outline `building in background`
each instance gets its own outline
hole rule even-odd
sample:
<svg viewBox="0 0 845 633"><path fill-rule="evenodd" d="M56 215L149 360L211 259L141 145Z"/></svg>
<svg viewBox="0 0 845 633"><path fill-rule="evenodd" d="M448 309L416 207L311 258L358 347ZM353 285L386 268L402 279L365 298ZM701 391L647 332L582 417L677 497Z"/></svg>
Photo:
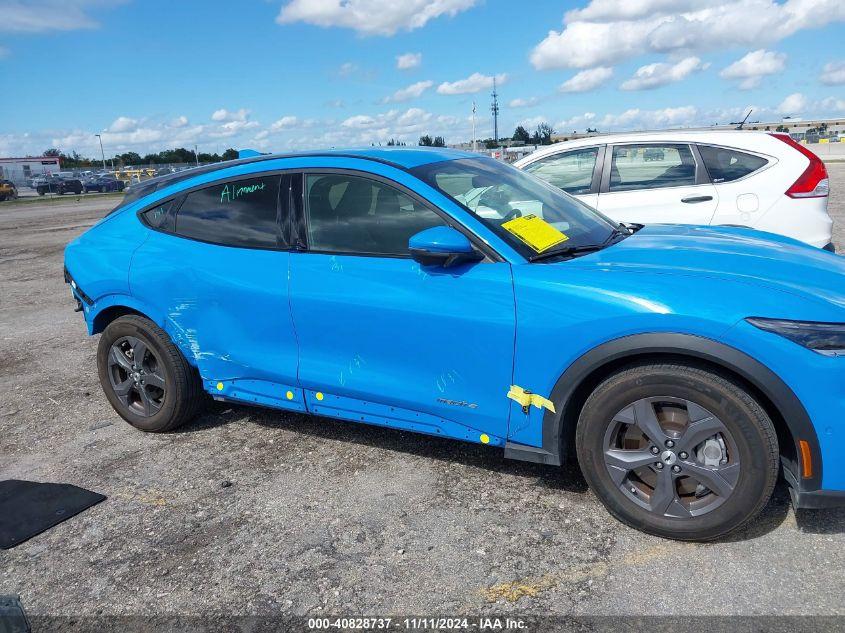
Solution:
<svg viewBox="0 0 845 633"><path fill-rule="evenodd" d="M57 174L60 170L60 157L42 156L40 157L10 158L0 158L0 179L5 179L10 180L17 185L24 185L28 179L37 176L51 174Z"/></svg>

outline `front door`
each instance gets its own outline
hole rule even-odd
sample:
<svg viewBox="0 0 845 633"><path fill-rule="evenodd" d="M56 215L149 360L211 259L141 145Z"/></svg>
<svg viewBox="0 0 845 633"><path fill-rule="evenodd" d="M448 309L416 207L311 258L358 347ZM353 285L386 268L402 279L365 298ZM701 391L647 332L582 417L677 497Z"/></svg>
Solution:
<svg viewBox="0 0 845 633"><path fill-rule="evenodd" d="M488 261L448 268L422 267L408 255L408 238L424 229L448 223L444 216L407 190L393 183L356 172L308 173L303 179L301 239L307 250L291 253L290 294L291 308L300 351L299 376L309 410L314 413L498 445L505 443L510 405L506 395L512 379L515 323L511 269L509 263Z"/></svg>
<svg viewBox="0 0 845 633"><path fill-rule="evenodd" d="M530 163L523 168L526 172L531 173L581 200L595 209L598 202L598 194L601 176L601 167L605 150L605 146L594 146L574 149L549 155Z"/></svg>
<svg viewBox="0 0 845 633"><path fill-rule="evenodd" d="M609 160L605 160L603 179L597 209L615 221L647 224L660 223L709 225L718 204L716 188L710 183L703 165L698 164L692 147L686 144L643 144L615 145L608 148Z"/></svg>

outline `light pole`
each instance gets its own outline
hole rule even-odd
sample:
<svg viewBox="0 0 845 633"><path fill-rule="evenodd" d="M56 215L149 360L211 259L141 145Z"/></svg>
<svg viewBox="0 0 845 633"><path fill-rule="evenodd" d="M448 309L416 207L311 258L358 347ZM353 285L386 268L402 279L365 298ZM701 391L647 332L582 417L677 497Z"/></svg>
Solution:
<svg viewBox="0 0 845 633"><path fill-rule="evenodd" d="M105 162L103 146L101 136L100 134L96 134L94 135L98 138L101 150L101 154L102 160L103 168L104 172L106 168L106 164Z"/></svg>
<svg viewBox="0 0 845 633"><path fill-rule="evenodd" d="M476 122L475 118L476 114L476 103L474 100L472 103L472 151L477 152L476 133Z"/></svg>

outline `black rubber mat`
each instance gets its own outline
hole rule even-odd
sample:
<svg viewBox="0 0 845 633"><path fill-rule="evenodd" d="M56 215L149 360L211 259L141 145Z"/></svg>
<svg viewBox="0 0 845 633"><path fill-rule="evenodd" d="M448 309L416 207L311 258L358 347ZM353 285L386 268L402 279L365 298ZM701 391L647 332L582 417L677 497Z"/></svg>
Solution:
<svg viewBox="0 0 845 633"><path fill-rule="evenodd" d="M18 480L0 481L0 549L9 549L45 531L106 499L103 495L68 484L41 483Z"/></svg>
<svg viewBox="0 0 845 633"><path fill-rule="evenodd" d="M4 595L0 595L0 633L30 633L31 628L25 612L21 604L19 596Z"/></svg>

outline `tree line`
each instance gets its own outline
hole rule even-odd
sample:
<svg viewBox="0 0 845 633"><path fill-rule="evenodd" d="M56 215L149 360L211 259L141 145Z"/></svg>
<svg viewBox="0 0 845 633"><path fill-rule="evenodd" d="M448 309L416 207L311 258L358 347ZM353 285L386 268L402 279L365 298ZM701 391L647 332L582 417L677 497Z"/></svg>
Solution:
<svg viewBox="0 0 845 633"><path fill-rule="evenodd" d="M211 163L237 159L238 151L232 148L225 150L222 154L201 152L197 154L192 150L184 148L177 148L143 155L135 152L116 154L111 158L106 158L107 165L113 162L122 166L133 166L163 164L194 163ZM84 157L75 151L68 154L56 148L50 148L43 153L44 156L59 157L62 166L68 168L96 167L102 165L102 159Z"/></svg>

